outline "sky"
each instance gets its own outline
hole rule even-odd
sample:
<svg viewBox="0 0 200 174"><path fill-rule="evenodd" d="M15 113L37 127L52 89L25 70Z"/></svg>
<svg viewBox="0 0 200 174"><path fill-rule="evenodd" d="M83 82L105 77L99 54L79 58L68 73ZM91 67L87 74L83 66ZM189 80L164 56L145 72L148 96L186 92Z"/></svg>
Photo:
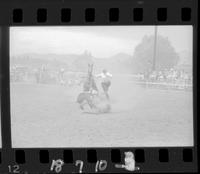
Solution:
<svg viewBox="0 0 200 174"><path fill-rule="evenodd" d="M126 53L130 55L133 55L135 47L141 42L142 38L146 35L153 35L154 33L155 26L67 26L63 27L57 26L58 27L52 26L38 27L10 27L10 55L13 56L30 53L41 54L81 54L87 49L95 57L100 58L104 58L112 56L119 53ZM172 26L158 26L158 34L168 38L171 43L174 47L177 52L186 51L192 52L192 26Z"/></svg>

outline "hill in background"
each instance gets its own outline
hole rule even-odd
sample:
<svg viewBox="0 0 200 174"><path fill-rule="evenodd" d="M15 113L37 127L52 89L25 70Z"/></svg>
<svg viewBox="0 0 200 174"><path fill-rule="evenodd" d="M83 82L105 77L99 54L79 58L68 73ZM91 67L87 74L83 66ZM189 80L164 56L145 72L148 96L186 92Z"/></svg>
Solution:
<svg viewBox="0 0 200 174"><path fill-rule="evenodd" d="M74 71L87 72L88 68L88 64L93 64L94 66L94 72L98 73L102 71L102 69L106 69L111 72L114 73L132 73L137 69L137 65L133 63L134 57L128 54L124 53L119 53L114 55L110 57L106 57L100 58L92 56L89 52L85 52L82 54L67 54L63 55L55 54L24 54L16 56L11 57L11 62L10 60L11 65L17 65L28 66L33 68L37 68L42 66L43 65L47 66L48 68L57 70L58 69L63 68L67 71ZM176 68L180 69L184 69L187 71L191 71L192 67L192 54L187 51L183 51L179 53L179 60L176 66Z"/></svg>
<svg viewBox="0 0 200 174"><path fill-rule="evenodd" d="M33 67L39 67L43 65L48 66L48 67L53 69L64 68L67 70L72 71L79 71L83 72L87 71L89 63L93 63L95 72L99 72L103 69L107 69L113 73L131 73L133 68L131 64L132 56L129 55L124 53L120 53L115 55L111 57L103 58L99 58L93 57L91 54L85 53L80 55L72 54L61 55L55 54L25 54L11 57L11 62L10 60L11 65L19 65Z"/></svg>

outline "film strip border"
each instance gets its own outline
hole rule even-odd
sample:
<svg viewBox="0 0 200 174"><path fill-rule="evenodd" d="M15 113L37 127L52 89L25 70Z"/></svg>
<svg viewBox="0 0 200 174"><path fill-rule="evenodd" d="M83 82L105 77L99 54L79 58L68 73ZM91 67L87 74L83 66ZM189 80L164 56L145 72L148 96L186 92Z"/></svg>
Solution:
<svg viewBox="0 0 200 174"><path fill-rule="evenodd" d="M171 1L151 0L127 0L123 2L119 0L115 0L105 1L107 0L96 1L84 0L86 1L70 0L69 1L61 0L56 1L50 0L47 1L43 0L28 1L18 0L13 1L7 0L3 0L0 4L0 26L16 26L37 25L41 26L50 25L193 25L196 32L197 28L197 0L177 0ZM51 170L52 160L62 159L65 164L62 169L62 173L80 172L81 160L83 164L82 172L92 173L96 172L105 173L111 172L116 173L128 172L125 170L116 168L115 164L119 164L124 162L124 152L130 151L134 152L136 163L141 169L139 172L197 172L197 154L196 137L195 140L195 147L191 147L183 148L179 147L173 148L124 148L112 149L108 148L76 149L20 149L12 149L10 146L10 130L7 130L8 136L3 133L3 146L0 150L0 173L51 173L55 173L55 170ZM98 168L99 163L103 161L108 164L104 170ZM5 118L2 124L10 120ZM2 125L2 129L9 126ZM194 51L197 50L195 45ZM197 43L195 39L193 43ZM196 115L193 119L197 119ZM195 133L197 127L195 125ZM196 73L196 68L193 69ZM77 161L79 162L77 166Z"/></svg>
<svg viewBox="0 0 200 174"><path fill-rule="evenodd" d="M184 25L191 25L197 22L197 0L180 0L172 1L162 0L164 1L156 0L127 0L124 2L119 0L101 1L92 1L88 0L80 1L77 0L73 1L64 1L66 0L55 2L51 1L38 1L40 0L32 1L28 0L27 2L20 0L16 0L16 2L13 1L1 3L0 12L0 25L12 25L16 26L21 25L150 25L154 24L161 25L175 25L179 24Z"/></svg>
<svg viewBox="0 0 200 174"><path fill-rule="evenodd" d="M12 149L11 153L13 154L9 163L5 162L3 158L1 157L0 165L5 163L7 165L2 165L3 167L0 168L0 172L19 173L29 173L33 172L40 173L44 172L47 173L92 173L96 172L101 173L107 173L112 171L114 173L123 173L128 171L126 170L117 168L116 164L124 164L124 153L132 151L135 155L136 166L140 168L139 172L144 172L144 173L152 171L157 172L167 172L171 171L176 172L197 172L197 165L195 168L193 162L197 160L194 153L196 151L192 148L187 147L187 148L133 148L135 149L130 148L116 149L118 148L108 149L103 148L99 149L90 148L92 149L27 149ZM53 164L59 160L64 161L60 171L56 171ZM2 155L6 157L6 154Z"/></svg>

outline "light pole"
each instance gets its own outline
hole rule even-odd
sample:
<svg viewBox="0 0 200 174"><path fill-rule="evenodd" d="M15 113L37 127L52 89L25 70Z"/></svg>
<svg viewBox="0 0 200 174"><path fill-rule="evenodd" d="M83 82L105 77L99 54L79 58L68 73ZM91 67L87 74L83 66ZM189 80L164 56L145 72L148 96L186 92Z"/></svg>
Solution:
<svg viewBox="0 0 200 174"><path fill-rule="evenodd" d="M153 50L154 48L153 53L153 58L152 71L155 71L156 69L156 58L157 44L157 35L158 31L157 33L158 29L156 24L154 32L154 46Z"/></svg>

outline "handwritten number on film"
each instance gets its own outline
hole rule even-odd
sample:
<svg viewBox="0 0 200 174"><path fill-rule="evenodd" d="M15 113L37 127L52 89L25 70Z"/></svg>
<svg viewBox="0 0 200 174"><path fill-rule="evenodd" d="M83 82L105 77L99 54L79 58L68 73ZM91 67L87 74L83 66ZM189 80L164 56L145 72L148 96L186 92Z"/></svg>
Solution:
<svg viewBox="0 0 200 174"><path fill-rule="evenodd" d="M51 171L55 171L56 173L60 173L62 171L62 167L64 164L63 160L59 159L57 160L52 160L51 168L50 169ZM96 163L95 168L95 172L102 171L104 171L107 167L107 161L105 160L98 160ZM85 163L81 160L76 160L75 165L75 166L79 167L79 173L82 173L84 164ZM11 166L9 167L9 171L13 171L13 173L19 173L19 166L15 165L17 166L13 166L14 168L15 169L11 170Z"/></svg>
<svg viewBox="0 0 200 174"><path fill-rule="evenodd" d="M115 167L118 168L124 168L129 171L141 170L140 169L140 167L135 166L135 158L133 153L131 152L125 152L125 164L116 164ZM56 173L60 173L62 170L63 164L64 166L64 161L60 159L56 159L58 160L52 160L52 163L50 169L51 171L55 171ZM95 172L102 171L106 170L107 166L108 165L106 160L98 160L96 163L95 168ZM20 169L19 165L9 165L8 168L9 173L20 173ZM82 173L84 164L85 163L81 160L77 160L76 159L75 166L79 167L79 173Z"/></svg>
<svg viewBox="0 0 200 174"><path fill-rule="evenodd" d="M76 166L80 165L79 169L79 173L82 173L83 166L84 162L80 160L76 160L75 166L76 164Z"/></svg>
<svg viewBox="0 0 200 174"><path fill-rule="evenodd" d="M20 173L19 169L20 169L19 165L9 165L8 167L9 173Z"/></svg>
<svg viewBox="0 0 200 174"><path fill-rule="evenodd" d="M57 160L52 160L52 163L50 171L51 169L51 171L55 170L56 173L58 173L62 171L62 167L64 164L63 160L59 159Z"/></svg>
<svg viewBox="0 0 200 174"><path fill-rule="evenodd" d="M107 161L105 160L99 160L101 161L97 161L95 167L95 172L98 172L98 170L101 171L105 170L107 167ZM82 169L83 169L84 162L80 160L77 160L75 165L78 166L79 166L79 173L82 173Z"/></svg>
<svg viewBox="0 0 200 174"><path fill-rule="evenodd" d="M105 160L99 160L101 161L97 161L96 164L95 168L95 172L98 172L98 169L100 171L104 171L107 167L107 161Z"/></svg>

